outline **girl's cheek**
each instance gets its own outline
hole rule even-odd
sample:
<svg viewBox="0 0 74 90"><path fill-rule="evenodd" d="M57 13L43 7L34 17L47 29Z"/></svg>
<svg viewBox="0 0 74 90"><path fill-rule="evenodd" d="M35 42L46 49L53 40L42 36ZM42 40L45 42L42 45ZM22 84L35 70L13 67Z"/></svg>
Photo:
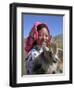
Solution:
<svg viewBox="0 0 74 90"><path fill-rule="evenodd" d="M38 37L37 43L40 44L41 44L42 38L40 37Z"/></svg>
<svg viewBox="0 0 74 90"><path fill-rule="evenodd" d="M41 40L42 38L42 36L39 36L38 40Z"/></svg>
<svg viewBox="0 0 74 90"><path fill-rule="evenodd" d="M46 39L48 40L48 36Z"/></svg>

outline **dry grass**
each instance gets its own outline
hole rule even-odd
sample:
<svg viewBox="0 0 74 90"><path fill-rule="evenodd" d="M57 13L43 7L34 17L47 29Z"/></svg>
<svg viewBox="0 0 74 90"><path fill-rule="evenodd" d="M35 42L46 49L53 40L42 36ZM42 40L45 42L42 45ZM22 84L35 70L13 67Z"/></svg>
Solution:
<svg viewBox="0 0 74 90"><path fill-rule="evenodd" d="M57 36L53 38L56 43L52 44L54 45L49 46L49 48L53 48L55 54L56 50L56 48L60 48L63 49L63 38L61 37L64 37L60 35L58 36ZM25 63L26 51L25 53L24 48L23 46L23 51L24 55L23 53L22 64L22 75L26 75L26 61ZM25 43L26 39L23 39L23 44L25 47ZM63 61L60 66L63 68Z"/></svg>

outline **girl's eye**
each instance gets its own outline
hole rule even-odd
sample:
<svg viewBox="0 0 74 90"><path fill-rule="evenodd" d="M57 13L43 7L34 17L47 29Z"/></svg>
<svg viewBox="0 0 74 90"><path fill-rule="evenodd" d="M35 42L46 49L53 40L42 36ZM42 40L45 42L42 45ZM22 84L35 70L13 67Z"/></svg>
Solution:
<svg viewBox="0 0 74 90"><path fill-rule="evenodd" d="M39 36L42 36L42 34L39 34Z"/></svg>
<svg viewBox="0 0 74 90"><path fill-rule="evenodd" d="M45 36L48 37L48 35Z"/></svg>
<svg viewBox="0 0 74 90"><path fill-rule="evenodd" d="M44 36L43 34L39 34L39 36ZM48 35L44 35L46 36L44 37L48 37Z"/></svg>

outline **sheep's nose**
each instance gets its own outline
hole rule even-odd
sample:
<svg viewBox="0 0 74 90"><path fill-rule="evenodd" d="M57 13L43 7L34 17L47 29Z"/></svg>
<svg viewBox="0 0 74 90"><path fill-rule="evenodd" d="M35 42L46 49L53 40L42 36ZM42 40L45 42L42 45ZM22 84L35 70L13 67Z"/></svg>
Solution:
<svg viewBox="0 0 74 90"><path fill-rule="evenodd" d="M53 71L52 74L55 74L55 71Z"/></svg>

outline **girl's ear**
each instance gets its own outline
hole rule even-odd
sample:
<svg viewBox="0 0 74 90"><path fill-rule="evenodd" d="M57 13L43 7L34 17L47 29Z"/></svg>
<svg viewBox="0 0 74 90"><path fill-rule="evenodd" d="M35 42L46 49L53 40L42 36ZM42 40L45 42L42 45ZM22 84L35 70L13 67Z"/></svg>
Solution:
<svg viewBox="0 0 74 90"><path fill-rule="evenodd" d="M52 37L53 36L49 35L49 39L47 41L47 47L50 47L51 43Z"/></svg>
<svg viewBox="0 0 74 90"><path fill-rule="evenodd" d="M52 39L52 35L50 35L49 39L50 37L50 41Z"/></svg>

